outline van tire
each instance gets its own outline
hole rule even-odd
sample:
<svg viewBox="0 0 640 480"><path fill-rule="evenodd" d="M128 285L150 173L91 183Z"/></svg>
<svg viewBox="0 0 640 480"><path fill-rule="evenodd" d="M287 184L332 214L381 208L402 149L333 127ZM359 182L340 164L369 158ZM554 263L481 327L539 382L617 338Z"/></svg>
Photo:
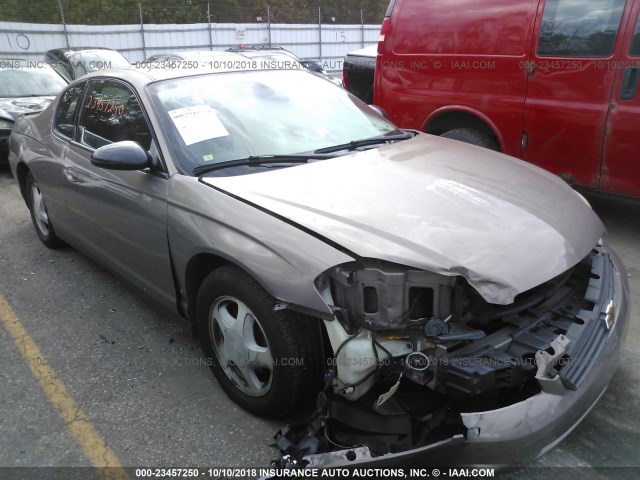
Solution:
<svg viewBox="0 0 640 480"><path fill-rule="evenodd" d="M453 129L441 134L442 137L452 139L486 148L495 151L501 151L496 141L492 138L476 130L467 128L461 128L459 129Z"/></svg>

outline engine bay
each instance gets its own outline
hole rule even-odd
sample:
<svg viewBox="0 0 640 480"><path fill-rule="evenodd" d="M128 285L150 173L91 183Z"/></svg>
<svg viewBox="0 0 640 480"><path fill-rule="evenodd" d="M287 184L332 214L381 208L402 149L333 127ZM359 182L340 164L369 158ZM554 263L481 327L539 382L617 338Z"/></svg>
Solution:
<svg viewBox="0 0 640 480"><path fill-rule="evenodd" d="M549 388L576 390L586 374L584 355L594 355L584 351L586 339L606 329L606 322L598 321L604 307L598 303L610 293L607 269L610 263L597 247L584 260L558 277L519 295L511 305L496 305L486 302L462 277L438 275L377 262L365 265L353 263L337 267L318 279L317 286L334 311L336 318L324 321L333 355L328 355L324 389L318 396L315 410L309 421L287 425L276 434L276 443L283 455L278 466L303 465L314 455L363 447L373 457L412 450L457 437L467 438L480 432L463 424L464 413L494 410L521 402Z"/></svg>

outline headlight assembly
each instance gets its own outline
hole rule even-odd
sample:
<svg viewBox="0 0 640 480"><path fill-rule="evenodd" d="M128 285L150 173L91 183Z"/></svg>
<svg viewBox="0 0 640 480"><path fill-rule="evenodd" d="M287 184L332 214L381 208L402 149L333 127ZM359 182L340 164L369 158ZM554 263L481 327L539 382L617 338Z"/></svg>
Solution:
<svg viewBox="0 0 640 480"><path fill-rule="evenodd" d="M362 328L375 331L393 331L406 329L434 317L445 318L450 315L454 296L457 277L440 275L429 272L380 261L370 260L365 263L353 262L337 266L324 273L315 283L320 292L323 288L329 288L336 315L347 331L353 333Z"/></svg>
<svg viewBox="0 0 640 480"><path fill-rule="evenodd" d="M11 130L14 124L15 123L11 120L6 119L4 118L0 118L0 129L4 129Z"/></svg>

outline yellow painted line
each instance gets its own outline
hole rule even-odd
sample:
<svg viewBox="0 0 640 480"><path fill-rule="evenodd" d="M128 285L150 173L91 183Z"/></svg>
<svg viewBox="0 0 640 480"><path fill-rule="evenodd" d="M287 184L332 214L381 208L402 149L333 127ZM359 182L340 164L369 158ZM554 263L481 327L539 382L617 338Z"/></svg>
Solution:
<svg viewBox="0 0 640 480"><path fill-rule="evenodd" d="M3 295L0 293L0 320L12 338L45 394L68 428L82 449L84 454L102 478L109 480L125 480L129 478L118 459L93 427L86 415L76 403L62 382L58 379L54 370L49 366L41 352L24 327Z"/></svg>

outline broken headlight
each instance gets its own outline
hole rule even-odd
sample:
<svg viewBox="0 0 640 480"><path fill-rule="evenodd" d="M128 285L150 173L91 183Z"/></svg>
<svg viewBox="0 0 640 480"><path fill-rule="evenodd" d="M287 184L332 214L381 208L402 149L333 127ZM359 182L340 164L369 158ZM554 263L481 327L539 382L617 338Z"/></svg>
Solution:
<svg viewBox="0 0 640 480"><path fill-rule="evenodd" d="M335 320L324 322L334 353L334 391L348 398L357 399L371 388L379 376L404 376L415 383L424 385L433 380L433 370L430 366L431 358L445 352L440 344L449 345L483 337L485 333L471 330L453 320L460 319L465 302L463 282L457 276L446 276L380 261L370 260L364 262L353 262L337 266L327 271L316 280L316 286L335 313Z"/></svg>
<svg viewBox="0 0 640 480"><path fill-rule="evenodd" d="M396 331L411 328L431 318L446 318L452 314L457 281L457 276L445 276L385 262L371 260L365 263L353 262L334 267L316 279L316 286L320 292L325 292L325 300L333 307L337 318L349 333L354 333L363 328L374 331Z"/></svg>

